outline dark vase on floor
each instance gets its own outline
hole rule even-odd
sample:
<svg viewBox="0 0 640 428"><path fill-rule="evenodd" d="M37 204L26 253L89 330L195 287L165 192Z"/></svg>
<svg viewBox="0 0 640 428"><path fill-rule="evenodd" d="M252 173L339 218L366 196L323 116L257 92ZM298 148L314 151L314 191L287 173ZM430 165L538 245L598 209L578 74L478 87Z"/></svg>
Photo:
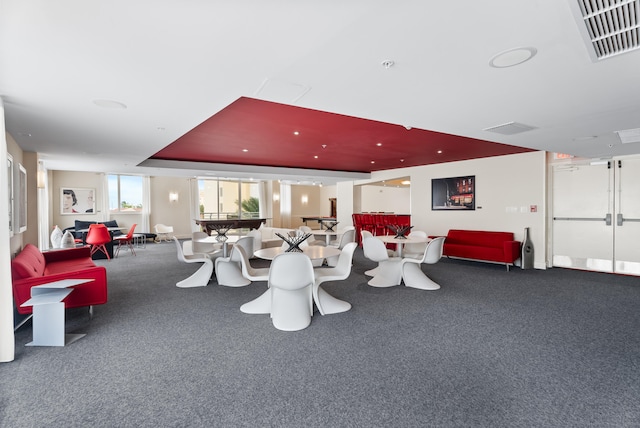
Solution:
<svg viewBox="0 0 640 428"><path fill-rule="evenodd" d="M529 227L525 227L524 239L522 243L521 256L521 269L532 269L534 266L534 251L533 244L530 238Z"/></svg>

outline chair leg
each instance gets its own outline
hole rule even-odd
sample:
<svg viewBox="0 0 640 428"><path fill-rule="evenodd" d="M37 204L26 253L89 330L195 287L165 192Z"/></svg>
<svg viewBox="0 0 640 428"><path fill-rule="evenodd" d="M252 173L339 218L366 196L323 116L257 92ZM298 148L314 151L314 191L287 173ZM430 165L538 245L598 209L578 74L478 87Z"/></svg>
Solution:
<svg viewBox="0 0 640 428"><path fill-rule="evenodd" d="M405 263L402 268L402 275L405 285L405 286L425 290L436 290L440 289L440 285L431 280L421 269L420 264L412 263Z"/></svg>

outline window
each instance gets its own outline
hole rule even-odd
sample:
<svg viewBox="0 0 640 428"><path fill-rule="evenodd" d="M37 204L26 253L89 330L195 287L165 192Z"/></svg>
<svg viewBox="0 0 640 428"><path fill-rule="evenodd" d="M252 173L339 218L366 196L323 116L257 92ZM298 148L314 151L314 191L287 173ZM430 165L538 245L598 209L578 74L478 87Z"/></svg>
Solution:
<svg viewBox="0 0 640 428"><path fill-rule="evenodd" d="M139 176L119 175L108 175L109 203L109 211L112 213L128 213L126 212L137 213L142 212L143 190L143 177Z"/></svg>
<svg viewBox="0 0 640 428"><path fill-rule="evenodd" d="M200 195L200 209L201 217L205 219L212 219L259 218L259 183L255 182L226 181L220 180L198 180L199 191Z"/></svg>

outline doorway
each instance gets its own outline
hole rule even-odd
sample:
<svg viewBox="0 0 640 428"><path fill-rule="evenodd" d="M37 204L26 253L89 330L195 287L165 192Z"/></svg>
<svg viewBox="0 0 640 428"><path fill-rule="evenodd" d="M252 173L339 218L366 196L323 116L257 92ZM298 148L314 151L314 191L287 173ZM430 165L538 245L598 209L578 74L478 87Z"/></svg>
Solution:
<svg viewBox="0 0 640 428"><path fill-rule="evenodd" d="M337 199L335 198L329 198L330 204L330 217L332 218L336 218L337 214Z"/></svg>
<svg viewBox="0 0 640 428"><path fill-rule="evenodd" d="M640 276L640 252L638 248L640 240L640 185L640 159L626 159L594 162L583 165L559 165L553 167L553 266L575 268L596 271L627 274Z"/></svg>

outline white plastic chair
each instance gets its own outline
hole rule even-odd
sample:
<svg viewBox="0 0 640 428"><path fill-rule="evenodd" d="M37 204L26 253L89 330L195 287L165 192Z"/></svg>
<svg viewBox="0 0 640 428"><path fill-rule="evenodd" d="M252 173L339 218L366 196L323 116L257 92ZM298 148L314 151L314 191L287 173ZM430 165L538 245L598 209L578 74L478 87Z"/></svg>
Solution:
<svg viewBox="0 0 640 428"><path fill-rule="evenodd" d="M251 281L268 281L269 275L269 268L255 268L251 266L246 250L242 245L237 245L243 238L234 245L234 250L239 254L239 258L243 276Z"/></svg>
<svg viewBox="0 0 640 428"><path fill-rule="evenodd" d="M259 230L255 229L253 229L248 232L246 236L249 237L253 238L253 250L251 254L250 258L253 258L254 253L262 248L262 234Z"/></svg>
<svg viewBox="0 0 640 428"><path fill-rule="evenodd" d="M213 261L206 256L200 255L185 256L183 253L182 247L179 241L176 237L172 237L176 244L178 260L185 263L202 263L201 267L189 277L175 284L176 286L182 288L207 286L213 272Z"/></svg>
<svg viewBox="0 0 640 428"><path fill-rule="evenodd" d="M174 231L172 226L168 226L163 224L156 224L154 227L156 234L158 238L158 242L162 242L162 240L165 240L166 242L170 242L170 234L172 238L173 236Z"/></svg>
<svg viewBox="0 0 640 428"><path fill-rule="evenodd" d="M312 289L314 285L314 271L310 259L302 253L284 253L275 257L272 262L268 281L271 298L271 316L274 327L284 331L294 331L301 330L309 326L313 312Z"/></svg>
<svg viewBox="0 0 640 428"><path fill-rule="evenodd" d="M364 273L371 272L374 274L372 279L367 283L372 287L388 287L400 285L402 277L400 266L402 258L390 258L383 242L375 237L368 237L363 239L363 249L365 257L375 262L378 262L378 267Z"/></svg>
<svg viewBox="0 0 640 428"><path fill-rule="evenodd" d="M440 288L440 285L436 283L425 275L421 268L421 264L435 264L441 259L443 252L443 245L446 237L438 237L429 242L421 259L407 258L403 258L401 264L401 270L402 276L405 286L415 288L426 290L436 290Z"/></svg>
<svg viewBox="0 0 640 428"><path fill-rule="evenodd" d="M215 271L218 284L224 286L235 287L248 286L252 281L244 277L242 273L241 262L241 255L237 249L238 247L233 246L228 257L219 257L215 259Z"/></svg>
<svg viewBox="0 0 640 428"><path fill-rule="evenodd" d="M355 227L351 226L347 226L344 230L339 240L332 241L328 246L339 248L337 249L343 250L346 245L352 242L355 242ZM334 256L326 259L328 267L334 267L338 264L339 256Z"/></svg>
<svg viewBox="0 0 640 428"><path fill-rule="evenodd" d="M408 243L404 244L403 257L407 258L407 257L411 258L420 259L422 258L426 250L427 242L422 243ZM414 230L416 231L412 231L408 234L408 238L427 238L428 236L426 232L418 230Z"/></svg>
<svg viewBox="0 0 640 428"><path fill-rule="evenodd" d="M349 242L343 248L335 267L315 269L314 271L315 281L313 289L313 297L317 307L321 315L335 314L347 311L351 309L351 304L345 301L339 300L325 291L320 285L325 282L346 280L351 273L353 256L355 250L357 246L357 242Z"/></svg>

